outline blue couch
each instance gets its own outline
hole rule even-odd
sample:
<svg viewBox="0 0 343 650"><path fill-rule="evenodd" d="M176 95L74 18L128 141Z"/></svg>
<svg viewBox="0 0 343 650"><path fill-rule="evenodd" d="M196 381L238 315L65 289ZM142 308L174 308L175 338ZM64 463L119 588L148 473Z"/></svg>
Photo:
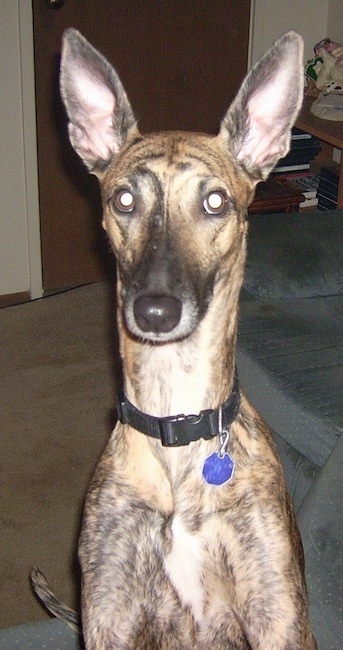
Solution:
<svg viewBox="0 0 343 650"><path fill-rule="evenodd" d="M330 212L299 213L250 217L245 281L241 296L237 359L240 381L249 398L271 427L285 470L287 484L295 507L306 556L307 578L313 624L319 650L343 650L343 435L343 271L343 209Z"/></svg>

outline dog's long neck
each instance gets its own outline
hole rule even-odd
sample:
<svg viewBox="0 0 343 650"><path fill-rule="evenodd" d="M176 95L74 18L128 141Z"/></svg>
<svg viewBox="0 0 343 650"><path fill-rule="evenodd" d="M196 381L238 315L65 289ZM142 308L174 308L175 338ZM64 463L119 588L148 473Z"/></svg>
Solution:
<svg viewBox="0 0 343 650"><path fill-rule="evenodd" d="M125 381L125 391L130 401L143 412L160 417L179 414L192 414L208 408L216 408L228 398L232 388L234 372L238 306L238 299L241 282L240 276L235 285L224 280L218 283L208 311L193 333L184 340L169 343L155 344L134 339L125 327L121 310L119 314L120 341Z"/></svg>

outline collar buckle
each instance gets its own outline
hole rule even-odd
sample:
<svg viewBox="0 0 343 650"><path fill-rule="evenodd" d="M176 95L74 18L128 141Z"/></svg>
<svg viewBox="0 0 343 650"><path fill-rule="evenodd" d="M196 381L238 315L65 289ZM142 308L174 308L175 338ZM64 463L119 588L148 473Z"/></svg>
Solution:
<svg viewBox="0 0 343 650"><path fill-rule="evenodd" d="M208 439L216 436L218 431L216 412L211 410L204 410L197 414L193 414L187 415L181 414L174 416L169 416L158 419L160 438L163 446L182 446L187 445L191 442L197 440L201 437Z"/></svg>
<svg viewBox="0 0 343 650"><path fill-rule="evenodd" d="M185 419L183 415L179 415L175 416L162 418L158 422L160 434L160 438L163 446L178 446L181 444L180 439L182 436L182 430L179 425L184 419Z"/></svg>

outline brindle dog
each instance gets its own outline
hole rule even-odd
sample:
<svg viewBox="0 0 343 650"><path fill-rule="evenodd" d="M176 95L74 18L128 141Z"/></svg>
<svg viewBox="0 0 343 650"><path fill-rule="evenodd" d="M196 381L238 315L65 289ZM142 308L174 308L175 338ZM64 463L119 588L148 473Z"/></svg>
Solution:
<svg viewBox="0 0 343 650"><path fill-rule="evenodd" d="M239 389L234 368L239 295L243 279L247 230L246 213L257 183L265 178L289 148L290 132L302 101L302 39L292 31L278 40L247 77L224 118L217 136L180 132L141 135L122 84L113 68L77 31L70 29L64 35L60 87L68 116L71 143L88 168L100 181L103 205L103 223L117 260L118 323L125 392L120 399L120 419L98 466L87 497L79 550L82 573L82 626L87 650L249 650L312 650L317 647L310 626L301 541L270 431Z"/></svg>

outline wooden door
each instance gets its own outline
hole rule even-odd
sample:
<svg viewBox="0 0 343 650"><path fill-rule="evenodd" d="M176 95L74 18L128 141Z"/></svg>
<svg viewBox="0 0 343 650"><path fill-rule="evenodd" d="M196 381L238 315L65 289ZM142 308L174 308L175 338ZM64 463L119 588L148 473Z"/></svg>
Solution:
<svg viewBox="0 0 343 650"><path fill-rule="evenodd" d="M130 0L33 0L35 64L40 209L44 290L51 291L101 279L114 264L109 254L107 241L100 225L101 209L97 180L89 175L68 143L65 114L59 97L58 78L59 60L62 31L69 26L76 27L114 64L125 86L142 131L179 128L183 129L216 132L220 120L234 96L246 72L248 51L250 0Z"/></svg>

